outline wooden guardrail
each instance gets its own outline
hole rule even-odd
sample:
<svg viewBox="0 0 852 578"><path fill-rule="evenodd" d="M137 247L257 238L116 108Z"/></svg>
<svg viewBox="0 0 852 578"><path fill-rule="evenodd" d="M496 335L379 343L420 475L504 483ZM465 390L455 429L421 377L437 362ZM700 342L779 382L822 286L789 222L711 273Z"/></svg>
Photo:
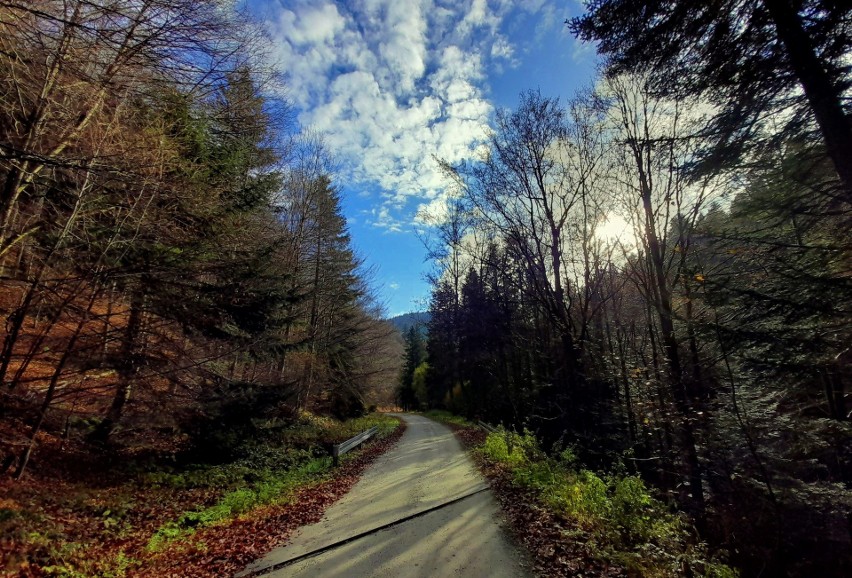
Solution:
<svg viewBox="0 0 852 578"><path fill-rule="evenodd" d="M333 464L335 467L339 465L339 456L343 455L374 436L378 432L378 427L375 426L339 444L335 444L332 449Z"/></svg>
<svg viewBox="0 0 852 578"><path fill-rule="evenodd" d="M497 430L497 428L490 425L480 420L479 419L478 424L478 425L490 433L495 433Z"/></svg>

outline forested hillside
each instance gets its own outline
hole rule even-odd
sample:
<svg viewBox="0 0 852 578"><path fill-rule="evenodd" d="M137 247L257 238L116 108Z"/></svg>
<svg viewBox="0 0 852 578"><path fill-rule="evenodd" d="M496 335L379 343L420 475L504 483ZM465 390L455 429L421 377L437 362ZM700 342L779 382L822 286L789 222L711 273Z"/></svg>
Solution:
<svg viewBox="0 0 852 578"><path fill-rule="evenodd" d="M413 326L417 327L425 331L429 316L427 312L413 312L396 316L389 319L389 322L395 326L401 334L405 334Z"/></svg>
<svg viewBox="0 0 852 578"><path fill-rule="evenodd" d="M395 330L383 320L351 246L330 159L319 137L298 133L278 79L265 66L262 33L249 21L220 3L170 0L100 2L41 0L34 2L0 2L0 131L0 310L3 326L0 360L0 457L3 469L20 479L30 463L38 463L39 445L54 438L96 447L212 452L220 458L263 429L288 426L305 409L343 418L362 414L367 407L388 399L400 352Z"/></svg>
<svg viewBox="0 0 852 578"><path fill-rule="evenodd" d="M617 0L591 3L587 14L567 24L584 39L597 41L608 66L592 90L566 101L527 91L516 108L498 112L484 152L475 161L443 164L453 191L448 219L434 239L444 246L432 295L425 356L409 355L401 392L408 406L426 405L534 433L555 453L569 446L587 468L638 473L672 505L688 512L701 535L730 554L733 563L752 576L842 576L852 572L850 537L852 450L849 397L852 324L850 135L849 13L832 2L723 2L703 5ZM411 385L416 368L425 368L423 390ZM419 350L417 335L409 335L408 352Z"/></svg>

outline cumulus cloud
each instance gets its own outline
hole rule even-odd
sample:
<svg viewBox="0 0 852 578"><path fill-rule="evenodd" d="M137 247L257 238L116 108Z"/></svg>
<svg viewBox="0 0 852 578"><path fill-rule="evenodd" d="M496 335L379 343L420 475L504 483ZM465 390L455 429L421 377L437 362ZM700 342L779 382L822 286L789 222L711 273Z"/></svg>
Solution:
<svg viewBox="0 0 852 578"><path fill-rule="evenodd" d="M441 223L445 221L449 213L449 209L447 203L448 199L446 193L442 193L431 200L427 203L421 203L418 207L415 217L415 223L428 226L437 223Z"/></svg>
<svg viewBox="0 0 852 578"><path fill-rule="evenodd" d="M280 25L289 31L288 40L297 45L311 45L325 42L332 38L345 27L345 21L334 4L326 4L321 6L307 7L297 12L285 9L280 13Z"/></svg>
<svg viewBox="0 0 852 578"><path fill-rule="evenodd" d="M356 0L341 3L328 0L280 0L281 7L269 24L275 39L278 61L284 66L289 96L300 110L300 122L322 133L328 146L341 159L347 181L379 188L375 208L362 216L376 226L392 232L403 230L419 205L427 206L437 212L444 183L433 157L457 161L471 156L481 142L494 106L489 101L486 74L489 68L515 64L515 47L501 31L501 23L515 7L511 0ZM545 10L544 0L523 7L528 11Z"/></svg>

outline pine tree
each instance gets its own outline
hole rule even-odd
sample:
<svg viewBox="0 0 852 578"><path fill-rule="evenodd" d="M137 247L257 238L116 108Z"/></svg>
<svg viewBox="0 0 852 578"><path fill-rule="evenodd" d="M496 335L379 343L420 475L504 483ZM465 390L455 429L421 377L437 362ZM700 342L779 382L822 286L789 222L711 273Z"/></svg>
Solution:
<svg viewBox="0 0 852 578"><path fill-rule="evenodd" d="M848 6L832 0L730 0L700 3L671 3L643 0L598 0L590 4L586 15L570 20L571 30L583 39L597 42L598 51L606 57L609 73L616 75L626 72L648 72L657 90L664 95L703 94L721 108L713 124L701 135L715 144L707 164L714 171L720 162L739 158L743 152L765 141L768 123L785 122L783 133L797 135L811 122L815 123L842 184L846 203L852 203L852 126L847 95L850 80L848 62L852 39L848 32Z"/></svg>
<svg viewBox="0 0 852 578"><path fill-rule="evenodd" d="M430 319L428 325L427 357L428 367L427 379L428 405L433 408L446 408L454 398L456 386L459 382L459 366L461 362L458 355L458 297L452 286L447 281L440 281L433 290L430 306Z"/></svg>
<svg viewBox="0 0 852 578"><path fill-rule="evenodd" d="M400 378L399 401L404 410L419 409L421 405L426 403L426 399L419 399L415 386L415 375L420 367L426 360L426 349L421 328L413 324L405 334L405 351L404 362Z"/></svg>

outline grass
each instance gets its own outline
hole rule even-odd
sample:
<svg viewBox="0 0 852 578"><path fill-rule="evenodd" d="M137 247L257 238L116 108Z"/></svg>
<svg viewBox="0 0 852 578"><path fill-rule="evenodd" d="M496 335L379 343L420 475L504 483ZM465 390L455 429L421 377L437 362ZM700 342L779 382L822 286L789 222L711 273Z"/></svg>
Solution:
<svg viewBox="0 0 852 578"><path fill-rule="evenodd" d="M474 424L463 417L456 415L444 410L430 410L424 413L425 416L440 422L464 427L475 427L475 424Z"/></svg>
<svg viewBox="0 0 852 578"><path fill-rule="evenodd" d="M487 435L483 444L474 450L483 461L506 472L514 485L531 491L546 509L571 521L582 530L594 552L602 559L625 567L630 575L651 578L671 578L688 575L710 578L737 578L738 572L714 558L703 543L697 540L688 519L684 515L673 512L655 497L640 477L627 474L622 467L609 472L595 472L581 467L571 447L549 454L543 451L534 435L528 431L519 434L502 429ZM446 423L468 426L462 418L450 417L439 412L426 414Z"/></svg>
<svg viewBox="0 0 852 578"><path fill-rule="evenodd" d="M0 498L0 534L9 540L1 544L0 576L41 575L68 578L87 577L122 578L156 554L190 537L200 528L229 522L243 516L251 516L256 509L269 504L286 503L299 489L328 479L331 474L330 446L374 426L379 426L378 437L385 437L400 425L394 417L376 414L343 422L304 413L297 422L277 429L240 449L241 458L228 464L168 464L123 465L122 475L111 476L109 482L93 480L70 482L49 478L33 478L25 484L13 484L7 480L0 489L7 494ZM342 461L356 458L353 454L347 454Z"/></svg>
<svg viewBox="0 0 852 578"><path fill-rule="evenodd" d="M260 506L276 503L287 502L298 488L311 483L315 483L325 478L331 466L331 458L324 457L313 459L297 467L280 471L266 471L261 474L258 480L249 486L237 488L227 493L213 506L184 513L177 519L164 524L151 538L145 549L151 552L160 551L171 542L190 535L197 529L245 514Z"/></svg>
<svg viewBox="0 0 852 578"><path fill-rule="evenodd" d="M149 540L145 550L152 552L160 551L172 542L190 535L197 529L243 515L260 506L287 502L299 488L327 479L332 466L332 460L328 455L313 456L326 453L328 442L338 443L374 426L378 427L377 438L383 438L397 428L399 422L392 417L375 414L342 422L305 413L301 420L287 431L285 435L291 447L258 446L243 459L220 467L202 468L203 474L198 471L161 478L167 483L180 486L198 484L203 478L208 483L230 488L214 505L187 512L160 527ZM352 455L344 455L340 461L350 459Z"/></svg>

